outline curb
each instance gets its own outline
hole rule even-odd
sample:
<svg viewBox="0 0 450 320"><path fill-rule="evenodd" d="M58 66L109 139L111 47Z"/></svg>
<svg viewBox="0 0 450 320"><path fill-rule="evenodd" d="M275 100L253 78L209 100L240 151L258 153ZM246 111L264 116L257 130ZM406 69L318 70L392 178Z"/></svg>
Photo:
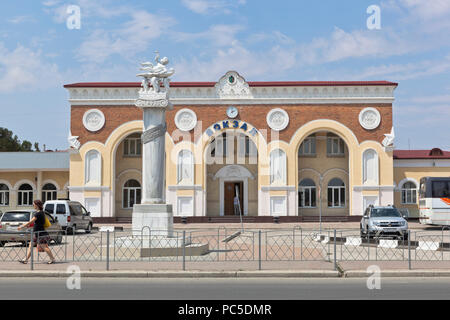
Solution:
<svg viewBox="0 0 450 320"><path fill-rule="evenodd" d="M421 269L423 270L417 269L419 270L385 270L381 271L380 276L383 277L450 277L450 270L431 270ZM353 270L349 271L345 271L343 274L343 278L366 278L369 276L373 275L373 273L369 273L365 270Z"/></svg>
<svg viewBox="0 0 450 320"><path fill-rule="evenodd" d="M158 271L81 271L81 277L92 278L339 278L339 272L327 270L314 270L312 271L212 271L166 271L162 272ZM41 277L50 278L66 278L72 274L64 271L0 271L0 278L4 278L25 277L29 278L33 277L37 278Z"/></svg>

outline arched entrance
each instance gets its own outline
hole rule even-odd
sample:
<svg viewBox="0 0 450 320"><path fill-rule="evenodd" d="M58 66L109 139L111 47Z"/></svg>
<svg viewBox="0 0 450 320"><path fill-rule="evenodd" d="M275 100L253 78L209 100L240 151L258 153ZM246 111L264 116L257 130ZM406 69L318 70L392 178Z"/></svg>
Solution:
<svg viewBox="0 0 450 320"><path fill-rule="evenodd" d="M300 216L349 216L349 148L341 136L329 131L322 130L313 132L303 139L298 149L298 212Z"/></svg>
<svg viewBox="0 0 450 320"><path fill-rule="evenodd" d="M256 145L248 135L241 131L227 130L211 139L205 150L206 190L206 216L229 216L243 214L241 215L258 216L258 153Z"/></svg>
<svg viewBox="0 0 450 320"><path fill-rule="evenodd" d="M114 168L114 175L115 181L114 192L115 214L116 218L132 218L133 204L139 204L141 200L142 172L142 146L141 137L142 131L127 134L120 142L119 141L115 152L114 159L115 163Z"/></svg>
<svg viewBox="0 0 450 320"><path fill-rule="evenodd" d="M299 216L312 216L319 217L320 213L324 216L348 216L352 213L354 178L355 164L358 164L355 157L359 157L359 143L354 133L348 128L337 121L325 119L318 119L310 122L299 128L292 138L291 143L296 146L295 153L293 157L296 161L297 208Z"/></svg>

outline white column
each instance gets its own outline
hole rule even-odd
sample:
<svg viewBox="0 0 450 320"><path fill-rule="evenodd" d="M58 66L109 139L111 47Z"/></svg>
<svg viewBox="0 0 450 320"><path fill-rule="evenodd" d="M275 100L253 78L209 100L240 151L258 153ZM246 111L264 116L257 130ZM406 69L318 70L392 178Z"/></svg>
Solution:
<svg viewBox="0 0 450 320"><path fill-rule="evenodd" d="M163 134L153 140L148 142L144 141L143 148L143 191L142 204L164 203L164 198L163 193L165 173L165 165L164 161L165 153L165 135ZM144 133L149 130L157 128L159 126L165 126L165 108L159 108L151 107L149 108L144 108L143 114L144 124Z"/></svg>

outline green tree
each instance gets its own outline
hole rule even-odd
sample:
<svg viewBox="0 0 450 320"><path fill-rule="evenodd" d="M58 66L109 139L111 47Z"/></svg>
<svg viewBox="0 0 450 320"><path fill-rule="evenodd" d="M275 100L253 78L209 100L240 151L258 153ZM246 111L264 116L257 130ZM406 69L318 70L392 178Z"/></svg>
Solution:
<svg viewBox="0 0 450 320"><path fill-rule="evenodd" d="M35 142L34 144L34 148L36 152L40 152L39 143Z"/></svg>
<svg viewBox="0 0 450 320"><path fill-rule="evenodd" d="M17 135L13 135L13 132L5 128L0 127L0 152L7 152L28 151L32 151L32 143L26 140L22 141L22 142L18 139ZM38 148L38 143L35 143L35 148L37 152L36 145Z"/></svg>

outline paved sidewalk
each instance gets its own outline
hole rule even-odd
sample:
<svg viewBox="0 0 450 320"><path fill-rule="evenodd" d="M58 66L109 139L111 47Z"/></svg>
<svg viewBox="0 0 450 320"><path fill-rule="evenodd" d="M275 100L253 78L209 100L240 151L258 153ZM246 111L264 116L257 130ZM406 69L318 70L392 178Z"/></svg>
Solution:
<svg viewBox="0 0 450 320"><path fill-rule="evenodd" d="M388 277L450 277L450 261L418 262L412 262L412 270L408 270L408 262L394 261L364 261L342 262L338 263L339 268L335 272L333 263L324 261L262 261L262 270L258 270L258 262L227 262L221 261L220 263L214 262L186 262L185 271L181 262L112 262L109 266L109 271L106 271L106 262L77 262L57 263L53 265L48 265L44 262L34 263L34 271L30 271L30 265L24 265L17 262L0 262L0 277L67 277L72 274L68 271L68 267L79 266L83 276L92 277L130 278L205 278L241 277L250 278L272 277L285 278L326 278L333 277L356 278L366 278L373 274L366 271L369 266L378 266L381 271L381 276Z"/></svg>

